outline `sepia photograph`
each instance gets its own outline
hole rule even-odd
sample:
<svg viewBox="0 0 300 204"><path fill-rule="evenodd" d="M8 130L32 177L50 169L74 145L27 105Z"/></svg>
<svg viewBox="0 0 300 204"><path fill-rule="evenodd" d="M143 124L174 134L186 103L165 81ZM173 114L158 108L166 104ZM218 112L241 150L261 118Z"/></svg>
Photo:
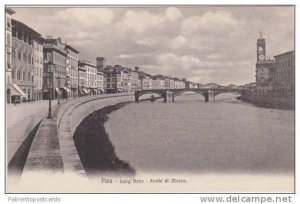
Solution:
<svg viewBox="0 0 300 204"><path fill-rule="evenodd" d="M85 5L39 5L5 5L5 93L5 167L5 193L233 193L295 193L295 5Z"/></svg>

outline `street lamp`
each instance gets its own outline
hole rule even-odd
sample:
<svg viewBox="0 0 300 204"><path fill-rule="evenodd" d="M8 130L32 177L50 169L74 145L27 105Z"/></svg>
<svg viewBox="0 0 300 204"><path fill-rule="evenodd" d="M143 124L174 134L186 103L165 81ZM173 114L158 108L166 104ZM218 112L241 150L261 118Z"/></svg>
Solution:
<svg viewBox="0 0 300 204"><path fill-rule="evenodd" d="M67 76L65 83L65 87L68 88L70 87L70 82L68 77ZM66 98L67 101L69 97L69 93L68 92L70 91L67 91ZM70 89L69 88L69 90L70 90ZM70 95L70 97L71 97L71 96Z"/></svg>
<svg viewBox="0 0 300 204"><path fill-rule="evenodd" d="M58 95L57 93L58 104L60 104L60 81L61 79L59 75L58 75L57 79L58 85Z"/></svg>
<svg viewBox="0 0 300 204"><path fill-rule="evenodd" d="M53 79L53 66L50 61L49 61L46 65L48 73L48 95L49 101L48 116L48 117L46 118L51 119L53 118L52 113L51 105L52 95Z"/></svg>
<svg viewBox="0 0 300 204"><path fill-rule="evenodd" d="M33 101L35 97L33 96L34 92L34 72L33 74L34 70L33 69L33 72L31 72L31 77L32 91L31 100Z"/></svg>

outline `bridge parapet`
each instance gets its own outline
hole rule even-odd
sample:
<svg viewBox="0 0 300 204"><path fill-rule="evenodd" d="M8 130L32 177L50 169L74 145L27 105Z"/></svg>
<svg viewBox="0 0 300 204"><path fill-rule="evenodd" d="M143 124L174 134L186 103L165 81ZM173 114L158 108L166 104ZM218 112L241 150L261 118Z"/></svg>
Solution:
<svg viewBox="0 0 300 204"><path fill-rule="evenodd" d="M135 101L137 102L139 101L139 97L143 96L142 95L151 93L160 95L164 100L164 102L168 102L173 101L174 103L174 98L184 93L185 92L189 92L189 91L197 93L203 96L204 97L206 102L213 101L215 100L215 96L219 94L229 92L229 89L227 88L186 88L182 89L150 89L135 91ZM172 100L168 99L172 96Z"/></svg>

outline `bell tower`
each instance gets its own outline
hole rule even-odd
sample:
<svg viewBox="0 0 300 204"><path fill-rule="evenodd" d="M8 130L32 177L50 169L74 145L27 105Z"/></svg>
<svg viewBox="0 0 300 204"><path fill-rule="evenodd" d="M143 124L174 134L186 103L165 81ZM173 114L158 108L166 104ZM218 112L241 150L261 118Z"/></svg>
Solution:
<svg viewBox="0 0 300 204"><path fill-rule="evenodd" d="M258 39L257 40L257 62L260 62L265 60L266 58L266 40L263 38L262 33L263 32L259 32L260 35Z"/></svg>

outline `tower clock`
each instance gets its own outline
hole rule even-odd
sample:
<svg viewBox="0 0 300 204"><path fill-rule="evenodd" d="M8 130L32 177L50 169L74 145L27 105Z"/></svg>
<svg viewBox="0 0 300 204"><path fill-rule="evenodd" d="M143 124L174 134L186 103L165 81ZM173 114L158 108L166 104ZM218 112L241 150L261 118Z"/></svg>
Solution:
<svg viewBox="0 0 300 204"><path fill-rule="evenodd" d="M257 62L262 61L264 61L266 58L266 42L264 38L262 38L261 34L259 39L257 39Z"/></svg>

